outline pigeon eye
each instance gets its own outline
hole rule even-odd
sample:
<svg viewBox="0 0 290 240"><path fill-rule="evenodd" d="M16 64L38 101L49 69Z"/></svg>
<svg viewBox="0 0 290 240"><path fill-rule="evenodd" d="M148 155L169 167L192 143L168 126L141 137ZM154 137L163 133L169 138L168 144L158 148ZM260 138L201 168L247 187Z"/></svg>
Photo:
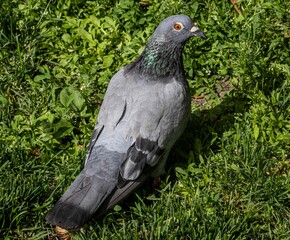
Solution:
<svg viewBox="0 0 290 240"><path fill-rule="evenodd" d="M173 27L174 27L174 29L178 31L182 29L182 27L183 27L181 23L175 23Z"/></svg>

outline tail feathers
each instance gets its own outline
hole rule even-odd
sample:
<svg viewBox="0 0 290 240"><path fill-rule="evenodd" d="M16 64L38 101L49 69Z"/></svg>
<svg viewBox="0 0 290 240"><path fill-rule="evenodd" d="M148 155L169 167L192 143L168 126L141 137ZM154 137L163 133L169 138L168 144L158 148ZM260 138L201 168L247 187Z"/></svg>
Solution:
<svg viewBox="0 0 290 240"><path fill-rule="evenodd" d="M95 213L98 208L107 197L113 190L116 184L116 183L103 180L94 176L86 176L81 173L67 190L54 207L46 216L45 218L48 223L59 226L66 229L77 229L83 226L86 221Z"/></svg>
<svg viewBox="0 0 290 240"><path fill-rule="evenodd" d="M97 217L101 216L111 209L116 204L123 201L128 197L148 179L149 175L148 171L147 171L134 181L128 181L120 188L115 188L110 195L106 199L98 209L95 215Z"/></svg>
<svg viewBox="0 0 290 240"><path fill-rule="evenodd" d="M69 204L64 202L58 201L57 203L51 211L46 215L45 220L49 223L53 225L59 226L65 229L77 229L84 225L85 221L90 217L90 215L88 211L79 207L78 206Z"/></svg>

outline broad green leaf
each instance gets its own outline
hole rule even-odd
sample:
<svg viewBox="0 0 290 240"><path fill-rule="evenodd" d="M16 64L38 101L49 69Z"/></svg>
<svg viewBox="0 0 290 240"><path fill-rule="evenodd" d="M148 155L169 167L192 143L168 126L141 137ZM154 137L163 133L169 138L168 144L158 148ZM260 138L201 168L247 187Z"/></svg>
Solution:
<svg viewBox="0 0 290 240"><path fill-rule="evenodd" d="M239 14L238 17L235 18L235 22L236 24L240 22L244 21L245 18L244 17L242 14Z"/></svg>
<svg viewBox="0 0 290 240"><path fill-rule="evenodd" d="M91 34L84 29L80 28L79 30L79 34L82 38L87 40L91 43L93 43L93 39Z"/></svg>
<svg viewBox="0 0 290 240"><path fill-rule="evenodd" d="M183 169L179 167L177 167L176 166L175 171L185 176L189 175L188 174L187 171L186 171Z"/></svg>
<svg viewBox="0 0 290 240"><path fill-rule="evenodd" d="M106 23L107 23L112 26L115 26L115 21L111 18L106 16L105 19Z"/></svg>
<svg viewBox="0 0 290 240"><path fill-rule="evenodd" d="M257 124L254 124L253 128L253 132L255 140L257 140L258 139L260 130Z"/></svg>
<svg viewBox="0 0 290 240"><path fill-rule="evenodd" d="M7 98L2 95L0 95L0 103L1 101L3 105L8 105L9 102Z"/></svg>
<svg viewBox="0 0 290 240"><path fill-rule="evenodd" d="M103 67L107 68L110 67L113 62L113 55L106 55L108 56L104 56L103 61Z"/></svg>
<svg viewBox="0 0 290 240"><path fill-rule="evenodd" d="M84 105L85 101L80 92L76 90L73 90L72 94L73 100L72 102L74 110L79 111L81 111Z"/></svg>
<svg viewBox="0 0 290 240"><path fill-rule="evenodd" d="M69 34L66 33L62 35L62 39L66 42L71 43L73 40Z"/></svg>
<svg viewBox="0 0 290 240"><path fill-rule="evenodd" d="M62 106L68 107L73 100L73 97L68 88L64 88L60 93L60 102L64 105Z"/></svg>
<svg viewBox="0 0 290 240"><path fill-rule="evenodd" d="M122 207L119 205L115 205L114 207L114 211L118 212L122 210Z"/></svg>
<svg viewBox="0 0 290 240"><path fill-rule="evenodd" d="M236 164L232 163L231 165L231 169L235 171L239 171L240 169Z"/></svg>
<svg viewBox="0 0 290 240"><path fill-rule="evenodd" d="M43 75L38 75L34 77L34 81L36 82L40 82L45 79L49 79L52 77L48 74L41 74Z"/></svg>
<svg viewBox="0 0 290 240"><path fill-rule="evenodd" d="M94 16L90 16L90 19L93 24L98 27L100 27L101 24L99 19Z"/></svg>

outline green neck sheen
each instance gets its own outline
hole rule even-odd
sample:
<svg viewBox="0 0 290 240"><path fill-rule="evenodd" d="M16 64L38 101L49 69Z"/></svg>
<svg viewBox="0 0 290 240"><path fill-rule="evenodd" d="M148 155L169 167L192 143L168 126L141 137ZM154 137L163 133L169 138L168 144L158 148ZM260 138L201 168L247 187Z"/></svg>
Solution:
<svg viewBox="0 0 290 240"><path fill-rule="evenodd" d="M153 79L158 78L169 77L173 77L179 75L184 75L182 56L183 46L185 46L181 44L177 44L173 42L166 42L150 40L147 45L145 49L138 59L136 59L133 63L129 65L129 69L133 69L139 73L137 74L144 74L151 75Z"/></svg>

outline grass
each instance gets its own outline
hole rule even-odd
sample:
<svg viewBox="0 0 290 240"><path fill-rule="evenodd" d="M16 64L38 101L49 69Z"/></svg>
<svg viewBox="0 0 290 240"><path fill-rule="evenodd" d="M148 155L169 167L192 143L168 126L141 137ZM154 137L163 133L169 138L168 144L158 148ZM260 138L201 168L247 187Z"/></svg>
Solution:
<svg viewBox="0 0 290 240"><path fill-rule="evenodd" d="M95 1L75 0L65 1L43 0L12 1L2 0L0 6L0 177L0 239L56 239L52 227L45 223L44 216L69 185L83 166L84 156L105 90L111 77L119 68L135 59L160 21L169 15L183 13L192 17L207 36L207 40L193 39L187 44L184 55L184 63L192 93L192 117L187 129L172 151L160 187L152 191L150 181L133 196L100 219L93 219L81 231L72 233L73 239L290 239L290 184L289 180L290 160L290 97L289 18L290 2L277 0L262 0L238 1L236 6L241 13L237 11L231 1L150 1L150 6L131 1Z"/></svg>

